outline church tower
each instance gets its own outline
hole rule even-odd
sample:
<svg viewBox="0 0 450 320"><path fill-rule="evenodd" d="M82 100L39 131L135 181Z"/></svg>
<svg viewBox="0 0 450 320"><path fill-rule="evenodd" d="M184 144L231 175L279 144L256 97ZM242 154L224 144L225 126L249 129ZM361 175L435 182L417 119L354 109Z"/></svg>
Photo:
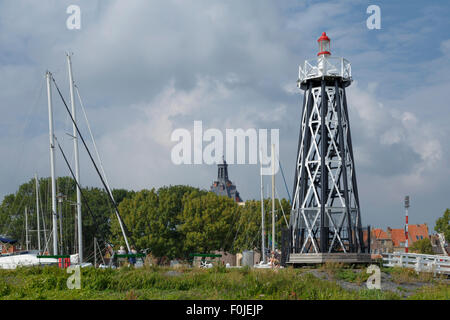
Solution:
<svg viewBox="0 0 450 320"><path fill-rule="evenodd" d="M230 198L239 203L243 202L240 196L238 191L236 190L236 186L229 180L228 175L228 165L223 158L223 163L218 165L218 171L217 180L213 182L210 190L220 196L226 196Z"/></svg>

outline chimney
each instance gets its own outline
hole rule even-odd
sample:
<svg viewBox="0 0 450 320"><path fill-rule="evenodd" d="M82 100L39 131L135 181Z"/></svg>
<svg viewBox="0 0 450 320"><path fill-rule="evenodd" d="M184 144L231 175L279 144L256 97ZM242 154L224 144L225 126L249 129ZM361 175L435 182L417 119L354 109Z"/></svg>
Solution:
<svg viewBox="0 0 450 320"><path fill-rule="evenodd" d="M387 227L387 233L389 238L393 237L391 235L391 233L392 229L389 227Z"/></svg>

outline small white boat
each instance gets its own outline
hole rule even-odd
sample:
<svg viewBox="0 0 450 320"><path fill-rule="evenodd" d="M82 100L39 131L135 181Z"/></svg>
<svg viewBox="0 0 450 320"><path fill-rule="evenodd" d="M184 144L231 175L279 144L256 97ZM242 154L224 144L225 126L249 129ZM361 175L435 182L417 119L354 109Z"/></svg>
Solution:
<svg viewBox="0 0 450 320"><path fill-rule="evenodd" d="M262 260L260 263L254 265L254 268L273 268L273 266L270 262L266 263L265 264Z"/></svg>
<svg viewBox="0 0 450 320"><path fill-rule="evenodd" d="M58 260L55 258L51 258L41 259L36 256L40 253L36 250L29 251L25 251L12 254L6 254L0 256L0 269L16 269L17 267L28 266L50 265L57 264Z"/></svg>
<svg viewBox="0 0 450 320"><path fill-rule="evenodd" d="M262 260L259 264L255 264L254 267L254 268L269 269L275 269L284 268L283 266L277 265L272 265L272 263L270 262L264 263Z"/></svg>

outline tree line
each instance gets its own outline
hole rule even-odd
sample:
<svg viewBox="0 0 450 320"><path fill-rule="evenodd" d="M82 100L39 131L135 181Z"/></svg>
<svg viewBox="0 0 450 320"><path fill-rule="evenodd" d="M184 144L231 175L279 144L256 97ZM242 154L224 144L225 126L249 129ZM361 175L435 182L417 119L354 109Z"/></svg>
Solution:
<svg viewBox="0 0 450 320"><path fill-rule="evenodd" d="M227 197L186 185L163 186L158 189L135 191L123 189L113 189L112 193L129 233L130 242L139 250L145 250L158 258L188 258L190 253L207 253L219 250L233 253L261 248L261 202L257 200L248 200L243 207ZM104 189L93 187L84 187L82 192L87 201L82 201L84 257L88 260L93 257L94 245L94 237L98 239L102 248L110 244L116 250L125 244L114 209ZM37 249L37 225L35 179L22 184L15 193L6 195L0 205L0 234L17 240L25 249L25 208L27 208L30 249ZM57 193L61 193L64 197L62 201L57 203L57 214L61 214L62 238L62 249L65 254L77 252L76 207L76 182L70 177L58 177L57 182ZM44 249L47 241L47 248L52 249L51 183L49 178L40 178L39 185L41 248ZM275 243L279 244L281 237L281 229L286 226L285 218L289 222L290 204L286 199L276 199L275 208L276 212ZM450 210L448 209L436 222L435 231L444 234L448 242L450 238ZM272 229L271 199L264 199L266 245ZM431 245L430 239L416 245L417 252L429 253ZM58 218L58 229L61 224Z"/></svg>
<svg viewBox="0 0 450 320"><path fill-rule="evenodd" d="M117 203L122 218L128 230L129 241L139 250L145 250L158 258L188 258L190 253L207 253L219 250L233 253L261 248L261 202L256 200L246 201L244 206L239 205L230 198L189 186L177 185L148 190L134 191L113 188L112 193ZM94 237L99 240L102 248L109 243L116 250L125 244L117 217L105 191L100 188L86 187L81 190L87 202L82 201L84 255L88 261L93 255ZM37 249L37 225L35 179L21 185L16 193L5 196L0 206L0 234L16 239L25 247L25 206L28 212L28 227L30 231L30 248ZM62 243L64 254L77 252L76 225L76 184L71 177L58 177L57 182L57 193L64 195L63 201L57 203L57 213L62 215ZM44 233L47 239L48 248L52 248L51 235L52 227L50 178L40 178L39 185L41 247L44 248ZM286 199L276 199L276 229L275 244L281 239L281 228L286 226L285 220L289 221L290 205ZM272 230L271 199L264 199L266 235L270 235Z"/></svg>

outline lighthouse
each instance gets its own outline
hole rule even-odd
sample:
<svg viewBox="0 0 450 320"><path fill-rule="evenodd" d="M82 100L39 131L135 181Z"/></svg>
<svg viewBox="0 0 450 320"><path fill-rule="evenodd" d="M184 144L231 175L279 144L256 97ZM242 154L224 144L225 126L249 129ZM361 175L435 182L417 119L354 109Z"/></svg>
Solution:
<svg viewBox="0 0 450 320"><path fill-rule="evenodd" d="M285 237L288 245L284 248L288 263L318 263L328 261L341 261L338 257L343 257L342 261L359 262L370 259L369 248L370 227L363 231L361 216L347 101L346 88L352 84L351 65L347 59L331 56L331 40L324 31L317 41L319 49L317 57L305 61L299 68L298 88L304 92L300 130L295 169L292 208L288 233Z"/></svg>

